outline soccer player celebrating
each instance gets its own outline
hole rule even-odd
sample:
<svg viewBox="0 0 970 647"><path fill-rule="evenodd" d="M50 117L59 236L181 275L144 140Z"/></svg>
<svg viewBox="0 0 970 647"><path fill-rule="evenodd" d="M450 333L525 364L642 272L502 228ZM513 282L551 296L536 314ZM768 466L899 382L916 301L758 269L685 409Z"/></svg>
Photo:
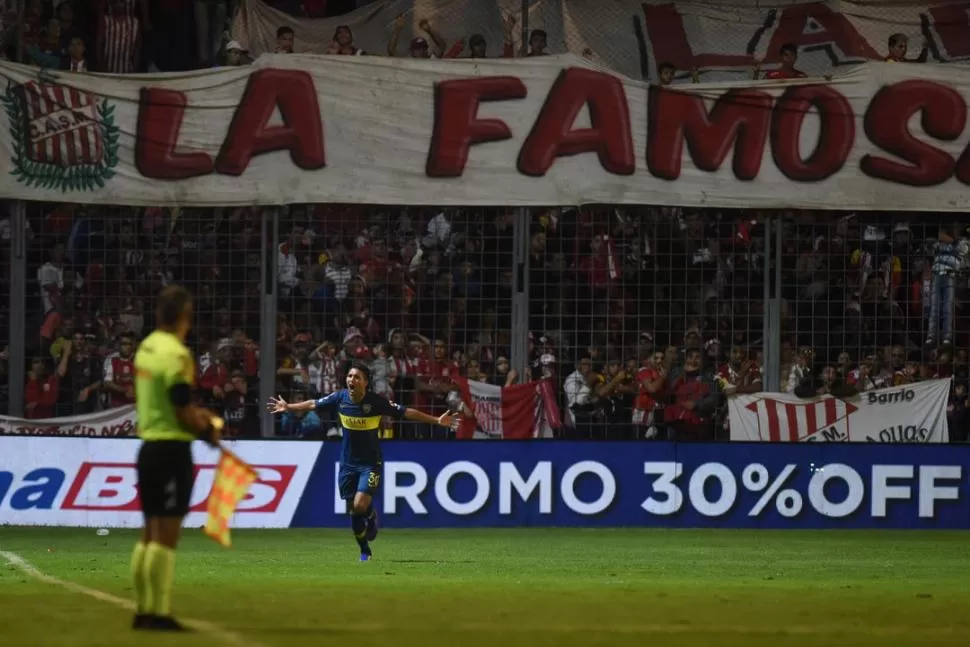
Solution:
<svg viewBox="0 0 970 647"><path fill-rule="evenodd" d="M372 553L369 543L378 535L378 518L371 502L380 485L383 462L379 441L379 430L382 416L401 418L422 423L452 428L457 421L456 416L449 411L436 418L417 410L393 403L369 390L370 371L365 365L354 362L346 378L346 388L316 400L288 403L281 397L271 398L267 408L272 414L328 408L336 408L343 431L338 482L341 498L347 502L355 538L360 548L360 561L371 560Z"/></svg>
<svg viewBox="0 0 970 647"><path fill-rule="evenodd" d="M171 595L174 573L175 550L180 534L183 519L188 512L194 479L194 467L191 454L191 442L199 437L215 447L218 442L224 421L207 410L192 404L195 367L191 354L184 344L192 319L192 298L186 289L169 285L161 291L157 301L156 320L158 328L142 342L135 356L135 395L139 437L143 440L137 459L137 474L140 500L145 522L140 541L135 546L131 563L137 605L133 628L166 631L185 631L171 615Z"/></svg>

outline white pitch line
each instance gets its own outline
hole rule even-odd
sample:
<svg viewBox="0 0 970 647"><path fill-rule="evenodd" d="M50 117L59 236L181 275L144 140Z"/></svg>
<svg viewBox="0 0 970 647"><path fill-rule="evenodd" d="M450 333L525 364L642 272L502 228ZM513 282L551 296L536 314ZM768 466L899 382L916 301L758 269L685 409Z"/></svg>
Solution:
<svg viewBox="0 0 970 647"><path fill-rule="evenodd" d="M87 596L102 602L111 604L131 612L135 612L135 604L131 601L105 592L51 576L39 570L32 564L16 553L0 550L0 556L9 564L18 569L26 575L38 581L63 588L72 592ZM202 633L208 634L233 647L264 647L259 643L224 629L214 624L198 619L180 619L181 622L188 627Z"/></svg>

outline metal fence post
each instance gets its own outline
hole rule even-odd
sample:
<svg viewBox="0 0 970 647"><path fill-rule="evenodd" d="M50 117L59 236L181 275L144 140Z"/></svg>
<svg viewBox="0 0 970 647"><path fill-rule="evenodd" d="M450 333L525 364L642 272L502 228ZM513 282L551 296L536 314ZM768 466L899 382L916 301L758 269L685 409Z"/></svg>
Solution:
<svg viewBox="0 0 970 647"><path fill-rule="evenodd" d="M263 270L263 283L260 302L260 335L259 344L260 350L259 369L261 378L259 382L260 431L262 437L272 437L275 433L275 423L273 417L264 414L262 408L269 399L275 396L277 318L278 301L277 296L277 270L278 230L279 214L276 208L264 208L261 217L261 266Z"/></svg>

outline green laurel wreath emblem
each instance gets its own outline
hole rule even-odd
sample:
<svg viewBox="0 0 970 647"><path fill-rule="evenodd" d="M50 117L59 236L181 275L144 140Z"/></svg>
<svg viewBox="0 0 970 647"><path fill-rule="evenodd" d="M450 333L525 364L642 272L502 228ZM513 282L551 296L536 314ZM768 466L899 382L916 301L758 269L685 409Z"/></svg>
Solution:
<svg viewBox="0 0 970 647"><path fill-rule="evenodd" d="M29 144L25 127L23 99L17 94L15 84L9 80L5 94L0 97L9 121L9 130L13 143L13 153L11 160L14 166L10 173L27 186L43 189L59 189L63 192L78 191L89 191L104 187L106 182L115 175L115 168L119 161L118 154L120 129L115 123L115 108L103 98L96 106L103 147L103 155L97 164L79 164L66 167L32 160L25 154Z"/></svg>

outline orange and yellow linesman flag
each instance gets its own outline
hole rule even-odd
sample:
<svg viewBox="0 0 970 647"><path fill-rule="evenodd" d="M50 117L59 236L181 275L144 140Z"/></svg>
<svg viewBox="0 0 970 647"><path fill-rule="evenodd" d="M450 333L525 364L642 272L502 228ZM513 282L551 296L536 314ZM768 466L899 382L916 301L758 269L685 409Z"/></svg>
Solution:
<svg viewBox="0 0 970 647"><path fill-rule="evenodd" d="M258 477L255 470L232 453L223 448L208 501L208 516L204 532L223 546L227 548L231 545L229 523L238 503L242 500L251 485Z"/></svg>

